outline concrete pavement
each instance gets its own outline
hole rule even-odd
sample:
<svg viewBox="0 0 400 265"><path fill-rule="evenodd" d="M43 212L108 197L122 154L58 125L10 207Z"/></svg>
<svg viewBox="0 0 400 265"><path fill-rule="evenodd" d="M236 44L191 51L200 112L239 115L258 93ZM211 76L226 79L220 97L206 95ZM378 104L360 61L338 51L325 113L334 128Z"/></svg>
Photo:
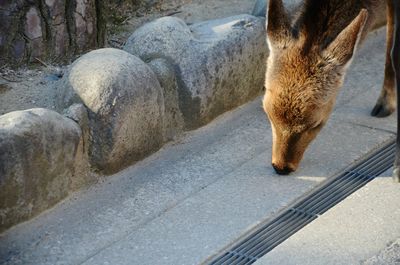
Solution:
<svg viewBox="0 0 400 265"><path fill-rule="evenodd" d="M263 220L272 216L323 181L395 135L395 116L383 119L371 118L369 114L380 91L383 75L385 43L385 28L371 34L354 62L339 97L335 111L325 128L306 153L299 170L290 176L277 176L270 165L271 145L271 134L270 127L261 108L260 98L218 118L210 124L190 133L168 145L152 156L88 189L75 194L52 209L32 220L17 226L0 236L0 264L172 264L199 264L231 243ZM387 196L393 200L397 200L396 185L388 182L372 190L372 197L382 192L381 188L390 190ZM379 241L390 243L400 230L400 222L392 224L389 231L395 231ZM373 249L385 251L381 243ZM382 214L398 214L390 211L381 211ZM364 255L360 261L373 257ZM347 233L357 233L356 229ZM335 213L329 219L335 218Z"/></svg>
<svg viewBox="0 0 400 265"><path fill-rule="evenodd" d="M400 194L400 187L392 182L391 172L386 172L383 176L375 179L305 227L253 264L260 265L275 264L286 265L291 264L318 265L322 264L326 265L373 264L399 264L400 260L399 245L393 243L400 238L400 209L398 201Z"/></svg>

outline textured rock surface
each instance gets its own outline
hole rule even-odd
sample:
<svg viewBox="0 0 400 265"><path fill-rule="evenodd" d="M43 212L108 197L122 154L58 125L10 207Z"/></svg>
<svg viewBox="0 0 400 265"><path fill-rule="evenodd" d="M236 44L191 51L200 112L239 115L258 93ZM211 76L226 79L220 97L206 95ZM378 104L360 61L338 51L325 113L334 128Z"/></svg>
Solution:
<svg viewBox="0 0 400 265"><path fill-rule="evenodd" d="M184 123L182 114L179 108L179 97L177 89L178 86L173 66L165 59L159 58L147 63L157 76L158 79L163 90L165 107L164 124L164 133L166 140L170 140L181 133L184 128Z"/></svg>
<svg viewBox="0 0 400 265"><path fill-rule="evenodd" d="M266 9L268 0L257 0L253 9L252 14L252 15L257 16L261 16L265 17L266 15ZM298 0L283 0L285 7L287 10L292 11L301 3L304 1Z"/></svg>
<svg viewBox="0 0 400 265"><path fill-rule="evenodd" d="M64 110L64 115L74 121L80 126L82 134L78 146L75 159L75 173L70 183L70 190L75 191L83 187L86 187L94 183L98 180L98 176L94 172L90 170L89 157L89 138L90 134L88 113L87 110L83 104L73 104L68 108Z"/></svg>
<svg viewBox="0 0 400 265"><path fill-rule="evenodd" d="M220 114L244 103L258 95L262 90L265 71L265 62L267 54L265 39L264 19L246 15L240 15L227 18L207 21L195 24L189 27L180 19L172 17L165 17L145 25L133 33L125 45L124 49L129 52L140 57L145 61L150 61L156 58L164 58L174 67L178 86L179 106L184 118L186 129L192 129L205 124Z"/></svg>
<svg viewBox="0 0 400 265"><path fill-rule="evenodd" d="M43 59L48 59L57 60L61 57L72 54L80 53L89 49L103 45L105 37L105 22L100 11L105 9L101 7L101 1L91 0L39 0L21 1L5 0L0 2L0 63L4 63L17 64L33 60L36 57Z"/></svg>
<svg viewBox="0 0 400 265"><path fill-rule="evenodd" d="M63 79L64 85L60 86L59 97L59 105L64 108L76 103L83 103L88 110L89 124L89 155L91 163L94 167L107 173L115 172L159 148L163 142L163 124L164 104L162 90L155 74L146 64L136 57L122 50L108 48L93 51L83 56L72 65L70 71Z"/></svg>
<svg viewBox="0 0 400 265"><path fill-rule="evenodd" d="M79 126L74 122L53 111L42 109L30 109L30 110L11 112L0 117L0 232L14 224L25 220L50 207L65 197L68 192L71 178L73 174L75 156L81 133Z"/></svg>

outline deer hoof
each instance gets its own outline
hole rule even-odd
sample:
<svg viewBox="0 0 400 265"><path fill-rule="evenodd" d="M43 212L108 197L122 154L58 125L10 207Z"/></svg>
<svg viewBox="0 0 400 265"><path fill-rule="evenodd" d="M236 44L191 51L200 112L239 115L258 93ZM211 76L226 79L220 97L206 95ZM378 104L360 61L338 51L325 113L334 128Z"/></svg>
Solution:
<svg viewBox="0 0 400 265"><path fill-rule="evenodd" d="M386 117L388 116L395 111L396 107L396 103L395 98L396 97L390 96L390 93L387 93L385 89L383 90L382 90L381 94L378 99L375 106L371 112L371 115L375 117Z"/></svg>
<svg viewBox="0 0 400 265"><path fill-rule="evenodd" d="M377 103L371 112L371 115L375 117L386 117L390 115L390 114L394 112L394 107L390 106L389 104L385 104L379 101Z"/></svg>

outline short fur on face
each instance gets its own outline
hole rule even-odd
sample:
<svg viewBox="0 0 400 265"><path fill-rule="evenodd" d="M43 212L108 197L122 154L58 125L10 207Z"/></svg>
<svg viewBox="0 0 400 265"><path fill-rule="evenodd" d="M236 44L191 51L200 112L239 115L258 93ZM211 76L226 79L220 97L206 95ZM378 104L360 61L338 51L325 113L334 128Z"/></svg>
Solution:
<svg viewBox="0 0 400 265"><path fill-rule="evenodd" d="M309 17L311 11L329 14L334 17L339 10L334 9L335 5L342 5L343 1L335 0L328 1L308 0L294 23L291 23L285 11L281 0L270 0L267 25L268 43L270 54L268 60L265 85L266 91L263 101L263 106L271 123L273 135L273 146L272 163L276 171L284 174L296 169L307 147L316 136L326 122L333 108L337 94L343 82L344 76L363 34L363 30L368 18L368 11L359 7L354 17L348 18L349 23L339 30L335 28L330 31L327 25L331 23L328 17L325 27L315 27L325 32L316 32L315 28L309 29L312 22ZM314 23L321 23L321 21L314 21Z"/></svg>

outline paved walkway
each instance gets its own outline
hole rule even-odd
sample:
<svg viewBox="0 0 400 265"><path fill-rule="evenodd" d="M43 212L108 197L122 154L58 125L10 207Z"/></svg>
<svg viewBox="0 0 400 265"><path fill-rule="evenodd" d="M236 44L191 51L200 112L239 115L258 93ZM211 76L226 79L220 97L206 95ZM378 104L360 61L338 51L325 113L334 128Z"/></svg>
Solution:
<svg viewBox="0 0 400 265"><path fill-rule="evenodd" d="M395 135L395 117L380 119L370 117L369 113L379 93L382 82L384 57L385 29L372 34L355 60L339 97L335 111L326 127L307 152L298 171L290 176L277 176L270 165L271 147L271 136L270 127L262 110L260 98L220 117L209 125L195 131L168 145L152 156L88 189L75 194L49 211L30 221L17 226L0 236L0 264L138 264L143 265L172 264L199 264L234 241L244 233L309 191L323 181ZM301 245L309 252L302 252L302 260L288 259L286 264L300 264L304 260L312 260L317 253L311 251L317 243L331 255L326 258L346 256L351 251L351 262L373 262L398 247L389 244L400 238L400 222L392 222L400 214L393 207L399 196L399 187L384 179L378 179L315 222L300 232L306 234L304 243L297 234L258 262L268 264L270 257L279 259L278 254ZM341 243L339 234L335 238L338 247L331 247L332 241L328 236L332 236L332 229L323 229L328 221L330 228L338 230L334 224L360 222L371 216L379 220L369 224L368 229L346 229L343 233L353 241ZM368 250L359 253L345 246L358 245L358 250L363 249L364 239L368 241ZM376 241L374 236L367 237L377 227L384 232ZM360 232L366 235L362 238L358 236Z"/></svg>
<svg viewBox="0 0 400 265"><path fill-rule="evenodd" d="M351 195L345 200L321 216L256 262L256 265L278 264L283 265L291 264L314 265L333 265L362 264L367 265L400 264L400 227L399 223L400 217L400 209L399 205L400 191L400 186L392 181L391 172L386 172L383 176L375 179L364 187Z"/></svg>

